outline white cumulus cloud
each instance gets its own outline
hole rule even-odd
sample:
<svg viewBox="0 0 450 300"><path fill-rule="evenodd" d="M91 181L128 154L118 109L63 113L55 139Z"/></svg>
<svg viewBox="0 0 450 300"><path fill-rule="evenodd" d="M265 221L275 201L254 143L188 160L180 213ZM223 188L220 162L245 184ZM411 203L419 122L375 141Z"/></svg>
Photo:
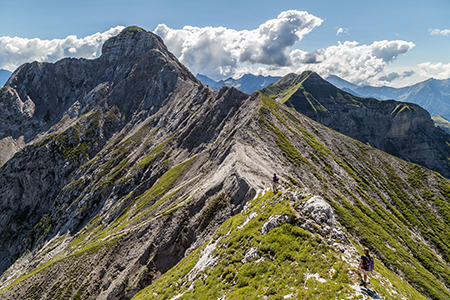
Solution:
<svg viewBox="0 0 450 300"><path fill-rule="evenodd" d="M344 33L347 34L348 34L348 29L340 28L338 28L337 31L336 36L340 36L339 35Z"/></svg>
<svg viewBox="0 0 450 300"><path fill-rule="evenodd" d="M77 36L71 35L64 39L42 40L37 38L31 39L16 37L12 37L6 36L0 37L0 69L5 69L13 71L20 65L26 62L38 61L43 62L54 62L65 57L81 57L90 59L98 57L101 53L101 48L104 42L111 37L117 35L125 27L121 26L117 26L107 31L101 33L97 33L83 38L77 38Z"/></svg>
<svg viewBox="0 0 450 300"><path fill-rule="evenodd" d="M236 70L238 63L259 64L270 66L287 66L291 64L290 60L289 49L313 29L321 24L323 20L304 11L289 10L279 14L277 18L269 20L262 24L257 29L239 31L222 27L198 27L186 26L182 29L172 29L164 24L158 25L154 32L163 38L169 49L179 58L181 62L188 66L193 73L202 73L214 78L232 75Z"/></svg>
<svg viewBox="0 0 450 300"><path fill-rule="evenodd" d="M398 40L394 41L377 41L369 45L360 45L355 41L352 42L348 41L324 49L320 49L310 53L296 49L291 52L291 59L295 65L300 67L295 71L298 73L305 70L314 70L324 77L333 74L352 82L359 83L365 82L379 74L386 68L387 64L408 51L415 46L412 42Z"/></svg>
<svg viewBox="0 0 450 300"><path fill-rule="evenodd" d="M445 79L450 78L450 63L446 64L440 63L442 62L436 63L425 62L418 65L420 69L420 75L427 78L429 77L433 77L437 79Z"/></svg>
<svg viewBox="0 0 450 300"><path fill-rule="evenodd" d="M400 40L388 41L377 41L369 45L361 45L355 41L349 41L328 47L309 52L298 49L293 49L295 44L301 40L315 28L322 24L322 19L303 11L290 10L280 13L276 19L269 20L254 30L243 30L239 31L222 27L198 27L186 26L181 29L173 29L164 24L158 25L154 32L162 37L168 47L194 74L200 73L217 80L230 76L236 77L246 73L269 75L284 75L290 72L298 73L305 70L317 71L322 76L333 74L354 82L364 82L382 74L388 64L414 47L414 43ZM337 35L349 32L344 28L337 28Z"/></svg>

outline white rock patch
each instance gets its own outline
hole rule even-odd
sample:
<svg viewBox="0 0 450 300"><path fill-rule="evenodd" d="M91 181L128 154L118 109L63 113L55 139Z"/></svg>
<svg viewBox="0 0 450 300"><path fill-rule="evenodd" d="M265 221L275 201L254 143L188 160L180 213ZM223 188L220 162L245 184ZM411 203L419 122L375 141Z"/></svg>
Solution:
<svg viewBox="0 0 450 300"><path fill-rule="evenodd" d="M327 282L326 281L326 279L322 278L318 273L312 274L307 274L309 273L305 274L305 281L306 281L311 278L315 278L318 282L323 283Z"/></svg>
<svg viewBox="0 0 450 300"><path fill-rule="evenodd" d="M244 259L241 260L241 261L244 265L245 263L250 261L254 259L258 259L259 257L258 253L257 252L257 248L255 247L253 247L245 254Z"/></svg>
<svg viewBox="0 0 450 300"><path fill-rule="evenodd" d="M214 243L210 243L206 246L204 250L201 251L199 260L198 260L196 264L191 271L187 274L188 280L192 282L193 281L197 278L198 274L206 269L206 267L213 266L216 262L218 259L218 257L214 257L213 258L212 253L215 249L221 238L218 238Z"/></svg>
<svg viewBox="0 0 450 300"><path fill-rule="evenodd" d="M261 230L262 234L266 234L267 233L273 228L280 226L280 225L278 222L278 221L283 222L289 222L290 220L290 216L286 215L283 216L279 215L273 215L275 216L271 216L267 222L262 226Z"/></svg>
<svg viewBox="0 0 450 300"><path fill-rule="evenodd" d="M258 216L258 214L254 212L252 213L248 216L247 217L243 224L236 227L239 229L242 229L244 227L248 224L250 220Z"/></svg>
<svg viewBox="0 0 450 300"><path fill-rule="evenodd" d="M179 294L169 299L170 300L175 300L183 296L185 294L183 293L181 294Z"/></svg>

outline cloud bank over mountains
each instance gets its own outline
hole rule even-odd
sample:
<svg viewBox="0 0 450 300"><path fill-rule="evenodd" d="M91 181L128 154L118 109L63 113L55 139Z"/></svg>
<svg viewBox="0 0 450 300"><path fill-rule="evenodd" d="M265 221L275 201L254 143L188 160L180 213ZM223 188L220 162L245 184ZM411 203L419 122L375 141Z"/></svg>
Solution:
<svg viewBox="0 0 450 300"><path fill-rule="evenodd" d="M306 70L317 71L321 76L336 75L353 83L386 84L413 76L426 78L433 77L441 79L450 77L450 64L424 62L416 66L410 66L415 69L391 70L389 64L415 47L414 42L401 40L388 40L376 41L371 44L361 44L357 41L346 41L312 51L305 51L299 48L299 44L309 33L322 24L324 20L305 11L289 10L280 13L276 18L266 21L254 30L237 30L224 27L201 27L186 26L181 29L173 29L164 24L159 24L154 31L163 38L170 51L195 74L200 73L217 80L232 76L236 78L247 73L258 75L282 76L290 72L299 73ZM107 39L119 33L125 27L117 26L107 31L81 38L71 35L64 39L43 40L4 36L0 38L0 69L14 70L23 63L37 60L53 62L66 57L81 57L90 59L98 57L101 53L101 47ZM345 35L350 36L348 28L335 27L336 36ZM431 35L448 35L449 30L429 29Z"/></svg>
<svg viewBox="0 0 450 300"><path fill-rule="evenodd" d="M103 43L108 39L118 34L125 27L118 26L102 33L97 33L84 38L77 38L77 36L71 35L64 39L42 40L38 38L30 39L15 37L10 37L6 36L0 37L0 69L5 69L13 72L17 67L26 62L38 61L43 62L54 62L66 57L81 57L91 59L100 56Z"/></svg>
<svg viewBox="0 0 450 300"><path fill-rule="evenodd" d="M323 76L334 74L353 82L364 82L378 75L384 75L383 72L388 64L414 47L414 43L400 40L390 41L377 41L369 45L361 45L355 41L347 41L337 45L308 52L297 49L292 49L295 44L300 41L315 28L322 24L322 19L303 11L290 10L280 13L276 19L270 19L256 29L239 31L222 27L198 27L186 26L182 29L172 29L164 24L159 25L154 32L162 37L170 50L194 73L204 74L214 79L220 79L224 77L249 73L267 75L284 75L289 72L300 72L306 70L316 71ZM348 33L347 29L339 28L337 34Z"/></svg>
<svg viewBox="0 0 450 300"><path fill-rule="evenodd" d="M240 64L255 65L259 64L268 66L283 67L292 65L289 49L315 28L321 24L323 20L308 13L290 10L280 13L276 19L269 20L256 29L239 31L222 27L198 27L186 26L182 29L172 29L164 24L157 25L155 33L162 37L170 50L194 73L201 73L213 78L217 79L233 75Z"/></svg>
<svg viewBox="0 0 450 300"><path fill-rule="evenodd" d="M396 72L392 72L386 75L382 76L379 77L378 80L383 82L391 82L397 79L400 79L412 76L412 75L416 73L412 70L408 71L404 71L404 72L400 74Z"/></svg>
<svg viewBox="0 0 450 300"><path fill-rule="evenodd" d="M312 70L317 72L324 77L334 74L338 76L354 83L360 83L365 82L383 72L388 64L411 49L415 46L412 42L407 42L399 40L391 41L376 41L370 45L360 45L356 41L351 42L347 41L343 43L323 49L317 50L311 53L296 49L290 53L291 60L296 73L307 70Z"/></svg>
<svg viewBox="0 0 450 300"><path fill-rule="evenodd" d="M429 62L425 62L418 65L420 69L420 73L422 77L432 77L438 79L445 79L450 78L450 63L446 64L441 63L441 62L434 64Z"/></svg>

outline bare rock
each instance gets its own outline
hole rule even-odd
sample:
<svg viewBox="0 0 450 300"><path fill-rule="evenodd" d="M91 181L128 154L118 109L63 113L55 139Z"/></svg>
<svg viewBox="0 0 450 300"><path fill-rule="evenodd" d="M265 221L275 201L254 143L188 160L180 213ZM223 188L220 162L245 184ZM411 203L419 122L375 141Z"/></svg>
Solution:
<svg viewBox="0 0 450 300"><path fill-rule="evenodd" d="M259 255L256 247L253 247L245 254L244 259L241 260L241 261L244 265L245 263L255 259L259 259L260 256Z"/></svg>
<svg viewBox="0 0 450 300"><path fill-rule="evenodd" d="M303 207L304 211L309 213L311 218L319 225L336 226L336 221L331 207L321 196L315 196L306 201Z"/></svg>
<svg viewBox="0 0 450 300"><path fill-rule="evenodd" d="M266 234L267 233L273 228L275 228L281 225L281 223L290 221L290 216L286 215L283 216L279 215L273 215L275 216L271 216L267 222L263 224L262 228L261 229L262 234Z"/></svg>

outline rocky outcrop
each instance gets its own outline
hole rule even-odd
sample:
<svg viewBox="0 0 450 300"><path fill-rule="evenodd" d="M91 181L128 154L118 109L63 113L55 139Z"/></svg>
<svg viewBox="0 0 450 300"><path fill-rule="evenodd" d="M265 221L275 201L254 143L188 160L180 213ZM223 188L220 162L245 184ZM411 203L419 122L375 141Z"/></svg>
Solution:
<svg viewBox="0 0 450 300"><path fill-rule="evenodd" d="M271 216L267 222L263 224L263 225L261 228L261 233L264 234L268 233L272 228L275 228L281 225L281 223L288 222L290 221L290 216L286 215L285 216L279 215L273 215L275 216Z"/></svg>
<svg viewBox="0 0 450 300"><path fill-rule="evenodd" d="M196 79L167 50L159 37L138 28L129 28L105 43L101 57L95 60L68 59L52 64L30 63L16 71L1 94L5 119L25 126L5 126L4 135L23 143L24 148L0 168L0 196L0 242L5 246L0 249L0 272L5 271L0 281L3 286L11 283L32 265L39 266L59 256L70 256L74 251L85 255L86 242L91 243L100 231L109 228L106 240L121 240L113 248L109 242L102 246L108 254L96 253L85 261L104 258L102 263L86 267L79 275L79 285L90 275L89 291L99 299L131 298L137 291L174 265L185 255L204 242L220 224L232 214L241 210L245 203L255 192L236 165L235 152L241 152L235 136L239 127L256 117L246 112L259 106L257 99L227 86L219 91L209 89ZM41 284L52 287L58 280L67 281L70 273L58 272L57 278L50 276ZM126 291L123 282L129 276L137 278L134 287ZM45 289L35 291L42 297L54 297L57 292ZM126 214L129 225L117 229L117 219ZM215 200L218 192L226 193L226 199ZM170 206L180 201L180 210ZM170 207L173 213L161 214ZM96 281L103 282L101 287L94 285ZM27 288L20 288L27 296ZM113 262L115 267L105 267Z"/></svg>
<svg viewBox="0 0 450 300"><path fill-rule="evenodd" d="M336 220L349 231L348 238L373 248L389 267L426 294L449 296L446 258L440 256L449 246L444 234L447 230L445 206L448 201L448 181L434 173L357 142L257 93L249 95L227 86L216 92L196 80L167 50L158 37L139 28L132 27L105 43L102 56L95 60L65 60L52 64L28 64L16 71L1 96L10 115L37 124L23 129L17 127L19 140L23 135L24 147L0 168L0 268L0 298L35 299L131 299L142 289L152 284L190 254L196 259L187 268L180 266L193 281L169 283L150 297L166 297L166 288L195 288L200 282L213 277L234 290L235 284L246 288L253 278L240 280L241 271L256 264L277 271L281 263L289 273L293 266L307 277L308 284L335 275L323 273L322 265L335 260L342 253L331 246L340 239L328 210L322 201L311 201L304 213L314 215L312 226L320 235L313 235L299 227L307 221L293 214L284 196L267 191L272 173L277 172L284 185L297 185L312 195L319 195L333 207ZM334 269L343 292L348 287L347 272L341 263ZM298 215L307 196L295 190L286 194L295 204ZM234 267L219 265L222 276L204 276L213 266L232 260ZM276 293L278 283L268 278L271 286L266 295ZM55 114L45 117L45 108L49 105L55 106ZM411 217L412 203L408 200L417 201L417 216ZM420 260L424 249L432 249L427 252L428 265ZM400 233L386 236L385 231L397 227ZM411 172L416 172L422 181L412 181ZM406 254L391 260L393 251ZM221 239L214 233L222 224ZM429 274L426 283L420 281L424 273ZM247 239L250 230L256 239ZM296 283L304 291L303 280ZM284 295L293 294L289 286Z"/></svg>
<svg viewBox="0 0 450 300"><path fill-rule="evenodd" d="M298 210L301 216L305 217L306 221L300 225L303 229L307 230L313 233L319 233L322 237L326 239L328 244L340 249L342 252L346 251L349 245L353 249L347 236L342 229L337 223L333 210L330 204L325 201L321 196L313 196L299 206Z"/></svg>
<svg viewBox="0 0 450 300"><path fill-rule="evenodd" d="M339 89L321 78L316 72L305 72L299 76L288 75L276 83L262 90L264 94L278 100L326 126L378 149L406 160L426 167L436 171L448 178L450 177L450 165L447 158L450 154L450 136L447 132L435 127L429 113L416 104L402 102L391 100L381 101L371 98L359 98Z"/></svg>

